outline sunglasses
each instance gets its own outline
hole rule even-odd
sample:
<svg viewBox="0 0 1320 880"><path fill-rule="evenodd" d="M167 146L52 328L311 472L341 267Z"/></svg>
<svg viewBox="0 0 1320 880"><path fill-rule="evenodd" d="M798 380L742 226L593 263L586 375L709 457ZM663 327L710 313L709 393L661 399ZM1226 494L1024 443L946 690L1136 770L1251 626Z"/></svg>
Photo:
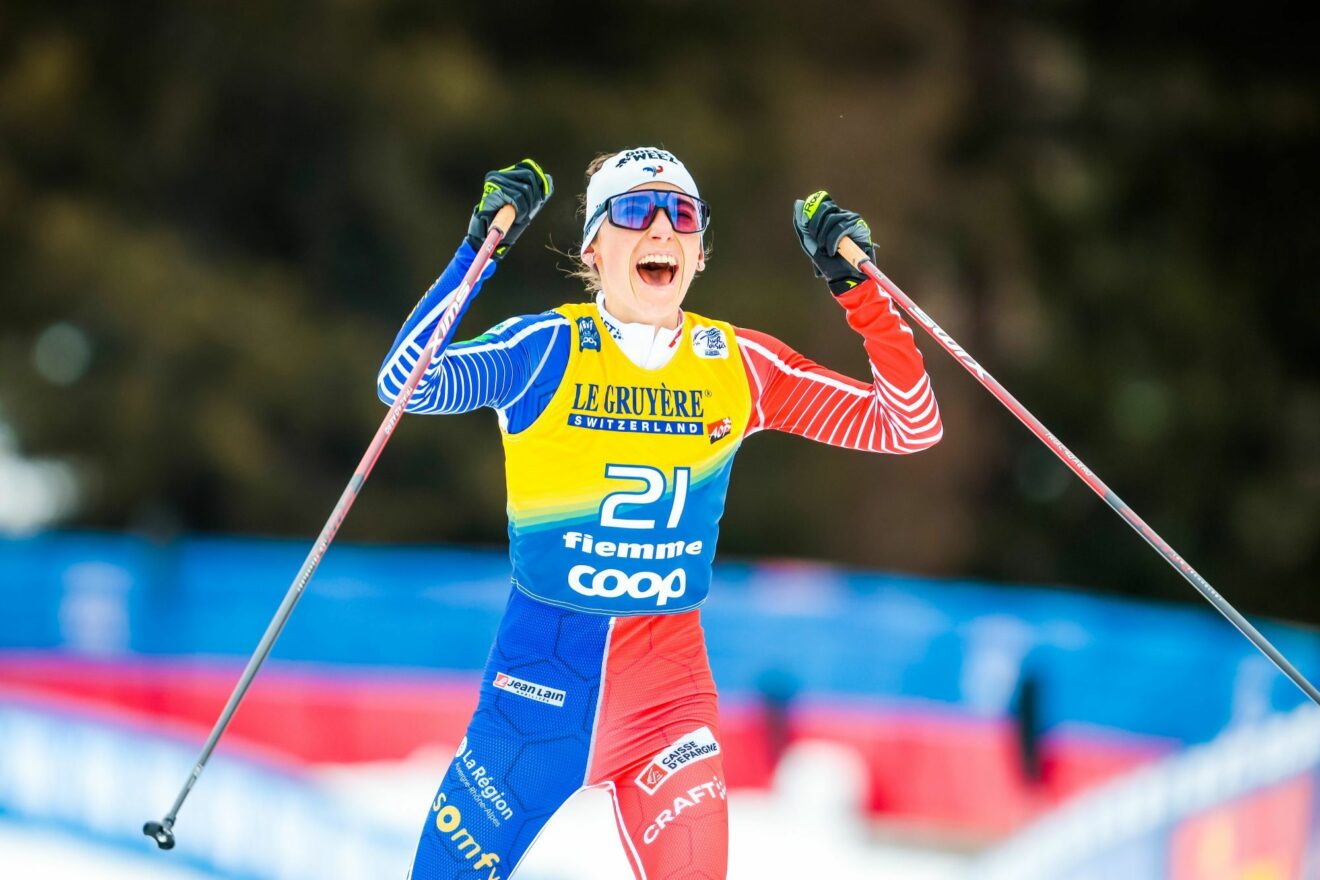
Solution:
<svg viewBox="0 0 1320 880"><path fill-rule="evenodd" d="M627 192L607 199L592 218L592 223L602 212L607 212L609 222L616 227L632 230L644 230L649 228L659 210L664 209L674 230L679 233L697 233L706 230L710 220L710 209L706 201L680 192L661 190L641 190Z"/></svg>

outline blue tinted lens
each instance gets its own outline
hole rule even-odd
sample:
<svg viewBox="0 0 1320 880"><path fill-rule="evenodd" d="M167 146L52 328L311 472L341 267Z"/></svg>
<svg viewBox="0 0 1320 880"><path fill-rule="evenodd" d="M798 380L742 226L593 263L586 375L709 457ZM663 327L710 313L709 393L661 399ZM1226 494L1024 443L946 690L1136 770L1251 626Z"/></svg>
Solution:
<svg viewBox="0 0 1320 880"><path fill-rule="evenodd" d="M686 194L669 191L638 191L615 196L609 204L609 219L614 225L633 230L643 230L649 228L658 209L664 209L675 231L682 233L703 232L709 220L709 210L704 202Z"/></svg>
<svg viewBox="0 0 1320 880"><path fill-rule="evenodd" d="M615 225L632 230L643 230L648 228L653 220L656 209L655 192L640 192L621 195L614 198L610 206L610 219Z"/></svg>

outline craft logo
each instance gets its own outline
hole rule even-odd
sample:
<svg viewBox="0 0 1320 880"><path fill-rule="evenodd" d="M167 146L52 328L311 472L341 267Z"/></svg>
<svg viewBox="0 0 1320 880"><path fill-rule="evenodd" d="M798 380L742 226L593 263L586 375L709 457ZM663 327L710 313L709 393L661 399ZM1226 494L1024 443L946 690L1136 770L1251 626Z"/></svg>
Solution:
<svg viewBox="0 0 1320 880"><path fill-rule="evenodd" d="M619 327L607 318L602 317L601 321L604 324L607 331L616 341L622 341L622 332Z"/></svg>
<svg viewBox="0 0 1320 880"><path fill-rule="evenodd" d="M579 351L592 350L601 351L601 339L597 328L593 319L588 316L582 316L577 321L579 336Z"/></svg>
<svg viewBox="0 0 1320 880"><path fill-rule="evenodd" d="M661 811L643 833L643 840L646 845L654 843L664 828L675 820L686 810L694 808L704 800L727 800L726 786L718 776L713 776L711 781L697 785L674 797L671 808L666 808Z"/></svg>
<svg viewBox="0 0 1320 880"><path fill-rule="evenodd" d="M702 727L685 736L655 756L642 771L635 780L639 787L649 795L654 795L661 785L678 770L688 765L716 755L720 754L720 747L709 727Z"/></svg>
<svg viewBox="0 0 1320 880"><path fill-rule="evenodd" d="M717 327L707 327L698 324L692 331L692 342L694 351L698 357L708 359L727 359L729 355L728 344L723 330Z"/></svg>
<svg viewBox="0 0 1320 880"><path fill-rule="evenodd" d="M524 698L558 707L563 707L566 699L565 691L533 683L499 672L492 683L495 688L507 691Z"/></svg>
<svg viewBox="0 0 1320 880"><path fill-rule="evenodd" d="M709 439L712 444L729 435L732 430L732 424L730 416L717 421L707 424L707 432Z"/></svg>
<svg viewBox="0 0 1320 880"><path fill-rule="evenodd" d="M644 166L642 170L649 173L654 177L663 172L665 167L662 164L658 164L653 166Z"/></svg>
<svg viewBox="0 0 1320 880"><path fill-rule="evenodd" d="M495 866L501 862L500 855L483 851L481 846L467 828L463 826L463 814L457 806L448 803L445 792L439 792L432 806L432 810L435 814L434 823L437 831L451 841L458 854L471 863L474 871L490 868L489 873L485 876L485 880L502 880L503 876Z"/></svg>

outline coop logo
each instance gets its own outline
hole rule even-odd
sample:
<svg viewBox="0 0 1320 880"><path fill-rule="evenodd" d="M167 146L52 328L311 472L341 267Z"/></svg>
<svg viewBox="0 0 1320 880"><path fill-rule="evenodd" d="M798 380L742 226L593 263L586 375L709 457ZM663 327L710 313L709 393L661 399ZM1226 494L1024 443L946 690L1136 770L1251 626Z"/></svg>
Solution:
<svg viewBox="0 0 1320 880"><path fill-rule="evenodd" d="M453 765L462 783L477 804L497 828L501 825L501 820L508 821L513 819L514 812L506 797L506 793L499 788L492 773L475 757L472 750L468 748L468 741L466 736L460 745Z"/></svg>
<svg viewBox="0 0 1320 880"><path fill-rule="evenodd" d="M654 843L664 829L685 811L694 808L703 801L727 800L726 786L718 776L713 776L711 781L690 788L685 792L674 797L671 807L663 809L643 832L643 840L646 845Z"/></svg>
<svg viewBox="0 0 1320 880"><path fill-rule="evenodd" d="M503 672L497 672L492 685L498 689L504 690L524 698L562 708L566 699L566 691L548 687L520 679Z"/></svg>
<svg viewBox="0 0 1320 880"><path fill-rule="evenodd" d="M710 443L714 443L730 434L732 430L732 425L731 418L727 417L717 421L707 424L707 432Z"/></svg>
<svg viewBox="0 0 1320 880"><path fill-rule="evenodd" d="M598 570L588 565L580 564L572 567L568 573L568 585L575 592L584 596L612 599L626 595L636 600L655 599L656 606L662 608L672 599L680 598L686 592L686 572L680 567L665 575L643 571L630 574L616 569Z"/></svg>
<svg viewBox="0 0 1320 880"><path fill-rule="evenodd" d="M593 319L588 316L582 316L577 321L579 336L579 351L592 350L601 351L601 341L599 332Z"/></svg>
<svg viewBox="0 0 1320 880"><path fill-rule="evenodd" d="M452 843L458 855L471 864L472 869L486 880L503 880L503 876L497 866L501 860L498 854L483 851L482 847L464 825L462 813L458 807L447 803L445 792L439 792L432 806L432 810L435 814L434 822L436 829ZM489 868L489 874L480 873Z"/></svg>
<svg viewBox="0 0 1320 880"><path fill-rule="evenodd" d="M665 167L661 164L650 166L644 166L642 170L649 173L654 177L663 172Z"/></svg>
<svg viewBox="0 0 1320 880"><path fill-rule="evenodd" d="M720 754L720 747L709 727L701 727L677 741L655 756L642 771L635 780L639 787L649 795L653 795L667 779L680 769L688 765L716 755Z"/></svg>
<svg viewBox="0 0 1320 880"><path fill-rule="evenodd" d="M729 355L729 348L724 331L717 327L707 327L703 325L697 325L692 332L692 343L694 351L698 357L706 359L727 359Z"/></svg>

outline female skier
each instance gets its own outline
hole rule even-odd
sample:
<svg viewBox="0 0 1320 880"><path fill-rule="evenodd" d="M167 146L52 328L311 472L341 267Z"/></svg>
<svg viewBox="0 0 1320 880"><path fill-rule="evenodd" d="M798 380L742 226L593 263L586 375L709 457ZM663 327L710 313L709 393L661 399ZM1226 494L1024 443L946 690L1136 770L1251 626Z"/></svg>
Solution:
<svg viewBox="0 0 1320 880"><path fill-rule="evenodd" d="M872 253L868 226L821 192L794 203L794 226L800 242L864 343L875 381L862 383L815 364L773 337L681 309L693 277L706 266L702 238L711 214L688 170L670 151L641 147L598 158L589 166L581 258L596 291L594 300L508 320L435 356L407 406L409 413L458 413L489 406L497 412L505 453L513 589L483 677L479 705L430 809L412 867L411 880L508 879L556 808L581 788L607 789L623 846L636 877L645 880L719 880L727 875L727 812L715 689L707 661L698 607L706 597L731 464L745 436L776 429L849 449L908 454L936 444L942 432L938 409L913 336L888 297L836 253L845 234ZM378 392L387 403L398 394L500 207L514 203L518 216L494 258L500 260L553 192L552 180L530 159L488 174L464 244L402 328L379 373Z"/></svg>

